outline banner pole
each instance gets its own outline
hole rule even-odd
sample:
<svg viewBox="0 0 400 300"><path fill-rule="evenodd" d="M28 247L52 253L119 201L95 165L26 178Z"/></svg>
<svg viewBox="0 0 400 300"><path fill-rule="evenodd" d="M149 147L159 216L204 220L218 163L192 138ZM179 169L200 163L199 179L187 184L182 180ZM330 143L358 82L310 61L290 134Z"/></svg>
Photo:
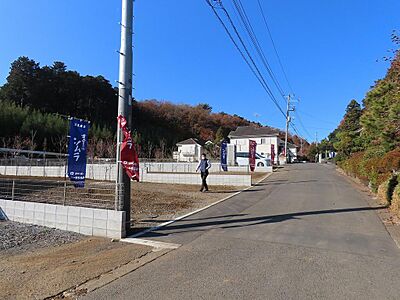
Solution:
<svg viewBox="0 0 400 300"><path fill-rule="evenodd" d="M128 128L132 128L131 123L132 88L132 58L133 54L132 47L133 9L133 0L122 0L121 34L121 45L119 53L119 60L118 101L118 116L121 115L126 118ZM121 145L123 137L122 130L118 124L117 129L117 148L116 159L117 165L116 188L116 209L125 211L125 230L127 233L130 229L130 218L131 196L130 178L125 172L120 162L121 150Z"/></svg>

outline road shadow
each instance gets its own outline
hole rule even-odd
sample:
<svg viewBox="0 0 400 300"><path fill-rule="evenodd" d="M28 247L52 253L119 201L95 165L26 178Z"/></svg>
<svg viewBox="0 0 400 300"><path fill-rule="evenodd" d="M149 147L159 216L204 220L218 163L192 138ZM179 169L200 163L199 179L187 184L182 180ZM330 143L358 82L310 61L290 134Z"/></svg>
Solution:
<svg viewBox="0 0 400 300"><path fill-rule="evenodd" d="M305 180L297 181L279 180L275 180L273 181L268 181L257 184L257 186L265 186L282 185L300 184L306 183L317 182L319 181L317 180Z"/></svg>
<svg viewBox="0 0 400 300"><path fill-rule="evenodd" d="M162 228L158 231L154 231L145 234L141 237L155 237L166 236L178 232L203 231L209 230L211 228L209 227L226 229L229 228L239 228L264 224L283 222L288 220L301 219L302 216L306 216L330 214L347 213L366 211L373 211L386 208L383 205L378 207L360 207L337 209L311 211L297 212L277 215L250 217L243 217L247 214L230 215L211 217L200 219L188 219L182 220ZM233 219L226 219L231 218Z"/></svg>
<svg viewBox="0 0 400 300"><path fill-rule="evenodd" d="M231 214L229 215L223 215L219 216L202 218L195 219L189 218L191 219L183 219L178 222L198 221L214 219L219 218L229 218L234 217L245 216L248 214ZM166 219L160 219L156 220L152 219L144 219L140 221L145 223L147 222L162 223L167 222L172 220Z"/></svg>
<svg viewBox="0 0 400 300"><path fill-rule="evenodd" d="M259 189L251 188L253 189L243 190L239 189L237 190L226 190L222 191L216 190L210 190L205 193L211 193L211 194L215 193L215 194L232 193L241 192L245 193L252 192L263 191L263 189Z"/></svg>

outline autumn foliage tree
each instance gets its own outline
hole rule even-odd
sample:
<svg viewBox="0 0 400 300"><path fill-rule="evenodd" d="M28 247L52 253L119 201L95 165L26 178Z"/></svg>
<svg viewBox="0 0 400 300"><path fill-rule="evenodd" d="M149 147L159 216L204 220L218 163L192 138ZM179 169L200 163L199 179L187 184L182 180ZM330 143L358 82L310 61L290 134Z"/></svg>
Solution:
<svg viewBox="0 0 400 300"><path fill-rule="evenodd" d="M89 134L89 156L112 157L115 152L116 115L118 98L116 89L103 76L83 76L76 71L69 70L63 62L55 62L50 66L43 66L28 57L20 57L11 64L10 72L6 82L0 89L0 137L4 146L10 147L15 142L23 148L32 147L38 150L57 151L65 151L65 147L68 124L67 120L59 115L76 117L91 120L91 126ZM132 136L137 145L140 156L148 158L156 157L161 159L171 156L177 142L192 137L202 142L210 141L217 145L239 126L261 126L261 124L252 122L237 115L232 115L222 112L213 112L211 106L205 103L201 103L197 105L175 104L167 101L149 100L133 101L132 108ZM290 136L289 140L299 145L299 138Z"/></svg>

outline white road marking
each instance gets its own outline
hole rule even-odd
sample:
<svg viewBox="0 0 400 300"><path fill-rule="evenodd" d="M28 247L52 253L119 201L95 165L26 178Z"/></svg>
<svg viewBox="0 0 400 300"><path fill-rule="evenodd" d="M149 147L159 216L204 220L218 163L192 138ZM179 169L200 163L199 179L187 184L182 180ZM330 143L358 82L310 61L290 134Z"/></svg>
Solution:
<svg viewBox="0 0 400 300"><path fill-rule="evenodd" d="M140 239L136 238L132 238L128 237L128 238L121 239L122 242L126 242L130 243L143 245L150 246L154 248L161 249L176 249L180 247L181 246L180 244L168 243L159 241Z"/></svg>

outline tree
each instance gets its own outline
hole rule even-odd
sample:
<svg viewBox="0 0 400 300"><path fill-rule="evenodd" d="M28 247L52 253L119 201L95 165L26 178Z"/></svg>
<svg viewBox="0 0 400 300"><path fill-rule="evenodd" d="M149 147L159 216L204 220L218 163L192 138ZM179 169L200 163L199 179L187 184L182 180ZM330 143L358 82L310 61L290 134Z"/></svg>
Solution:
<svg viewBox="0 0 400 300"><path fill-rule="evenodd" d="M361 114L362 112L360 104L355 100L351 100L346 109L346 112L341 122L335 135L335 141L334 146L337 151L347 157L356 152L362 150L360 135L361 130L360 121Z"/></svg>
<svg viewBox="0 0 400 300"><path fill-rule="evenodd" d="M307 153L307 158L309 161L316 162L316 156L319 152L318 146L314 143L312 143L309 148L308 152Z"/></svg>
<svg viewBox="0 0 400 300"><path fill-rule="evenodd" d="M391 62L391 66L385 78L376 82L375 86L369 91L363 101L365 108L360 121L363 128L364 143L366 147L369 145L380 145L387 151L389 151L400 146L400 61L400 53L397 53L396 58Z"/></svg>
<svg viewBox="0 0 400 300"><path fill-rule="evenodd" d="M226 138L225 131L223 127L219 127L216 133L215 138L215 144L218 144Z"/></svg>
<svg viewBox="0 0 400 300"><path fill-rule="evenodd" d="M25 56L20 57L11 64L10 72L7 78L7 83L0 89L2 90L1 94L4 99L14 102L21 106L32 104L35 90L38 80L39 64Z"/></svg>

